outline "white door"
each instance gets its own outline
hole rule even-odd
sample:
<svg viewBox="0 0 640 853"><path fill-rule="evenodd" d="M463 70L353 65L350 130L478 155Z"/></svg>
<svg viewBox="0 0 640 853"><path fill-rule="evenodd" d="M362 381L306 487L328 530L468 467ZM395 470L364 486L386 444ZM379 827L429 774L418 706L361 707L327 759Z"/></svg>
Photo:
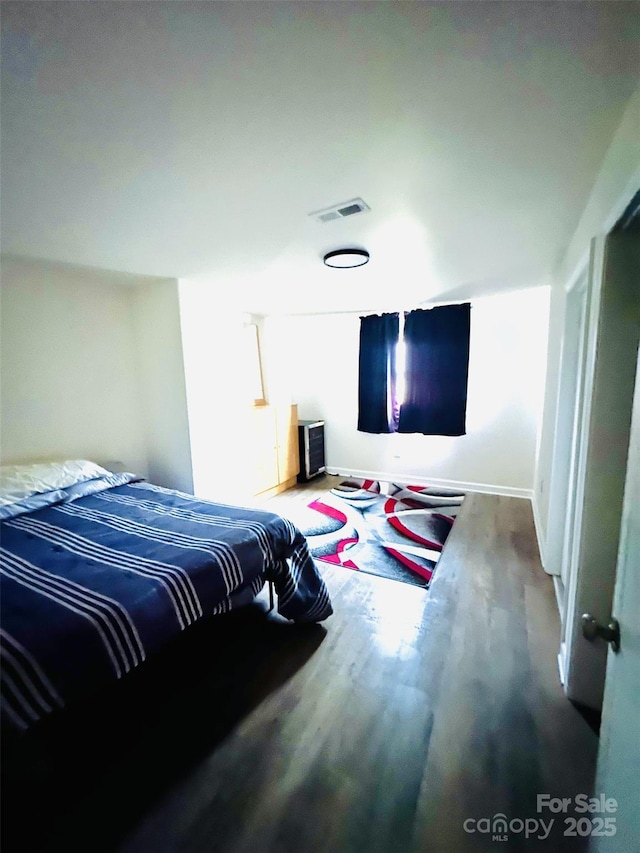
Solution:
<svg viewBox="0 0 640 853"><path fill-rule="evenodd" d="M615 818L616 837L592 837L592 849L601 853L612 851L634 851L640 849L640 491L640 362L639 358L618 560L613 612L620 625L621 643L617 655L610 650L608 654L596 787L595 793L617 801L617 811L608 815Z"/></svg>
<svg viewBox="0 0 640 853"><path fill-rule="evenodd" d="M581 615L590 612L600 624L607 624L611 615L625 481L638 343L640 336L640 283L637 235L626 232L614 232L607 237L594 240L591 264L584 369L584 390L578 429L579 440L572 483L572 516L567 522L571 536L564 553L568 582L561 654L566 693L573 701L598 710L602 707L607 653L607 645L603 640L589 641L582 636Z"/></svg>

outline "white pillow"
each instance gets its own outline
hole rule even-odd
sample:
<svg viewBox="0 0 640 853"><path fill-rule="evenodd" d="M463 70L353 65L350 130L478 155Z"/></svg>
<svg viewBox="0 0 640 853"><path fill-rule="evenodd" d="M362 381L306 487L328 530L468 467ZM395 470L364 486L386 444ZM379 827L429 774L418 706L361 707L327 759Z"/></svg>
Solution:
<svg viewBox="0 0 640 853"><path fill-rule="evenodd" d="M108 475L112 473L91 461L81 459L52 462L47 462L24 465L0 466L0 507L12 504L34 495L71 486L81 482Z"/></svg>

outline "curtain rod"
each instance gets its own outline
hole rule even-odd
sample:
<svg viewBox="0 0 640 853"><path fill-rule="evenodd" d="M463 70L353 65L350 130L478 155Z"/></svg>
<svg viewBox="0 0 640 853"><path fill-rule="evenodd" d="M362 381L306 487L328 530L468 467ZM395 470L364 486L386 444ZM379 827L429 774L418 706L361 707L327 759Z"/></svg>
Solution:
<svg viewBox="0 0 640 853"><path fill-rule="evenodd" d="M367 309L359 309L315 312L309 311L280 315L283 316L325 316L329 315L333 316L342 315L355 314L359 316L364 315L371 315L389 313L397 313L390 309L382 310L369 308ZM420 303L415 307L409 307L397 309L398 313L415 310L428 310L432 308L453 305L471 303L472 299L467 299L429 303L424 302Z"/></svg>

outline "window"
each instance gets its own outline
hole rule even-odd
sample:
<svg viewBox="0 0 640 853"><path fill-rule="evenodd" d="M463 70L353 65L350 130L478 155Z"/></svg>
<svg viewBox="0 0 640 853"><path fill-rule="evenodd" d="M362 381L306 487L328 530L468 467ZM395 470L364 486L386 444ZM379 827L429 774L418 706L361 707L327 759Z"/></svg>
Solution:
<svg viewBox="0 0 640 853"><path fill-rule="evenodd" d="M361 318L359 374L359 406L358 429L365 432L384 433L392 432L449 435L465 434L470 327L470 303L407 312L402 319L399 314L373 315Z"/></svg>

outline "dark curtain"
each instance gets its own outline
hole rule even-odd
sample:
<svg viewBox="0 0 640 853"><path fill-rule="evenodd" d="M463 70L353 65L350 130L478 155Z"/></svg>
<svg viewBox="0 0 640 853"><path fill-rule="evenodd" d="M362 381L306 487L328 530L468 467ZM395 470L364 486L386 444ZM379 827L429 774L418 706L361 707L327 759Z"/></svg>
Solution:
<svg viewBox="0 0 640 853"><path fill-rule="evenodd" d="M466 433L466 412L470 327L470 303L409 312L405 317L404 337L406 348L406 388L405 399L400 409L398 432L458 436Z"/></svg>
<svg viewBox="0 0 640 853"><path fill-rule="evenodd" d="M371 433L390 433L396 431L397 411L395 400L395 373L396 351L399 334L399 313L392 314L373 315L360 318L359 388L359 403L358 430Z"/></svg>

